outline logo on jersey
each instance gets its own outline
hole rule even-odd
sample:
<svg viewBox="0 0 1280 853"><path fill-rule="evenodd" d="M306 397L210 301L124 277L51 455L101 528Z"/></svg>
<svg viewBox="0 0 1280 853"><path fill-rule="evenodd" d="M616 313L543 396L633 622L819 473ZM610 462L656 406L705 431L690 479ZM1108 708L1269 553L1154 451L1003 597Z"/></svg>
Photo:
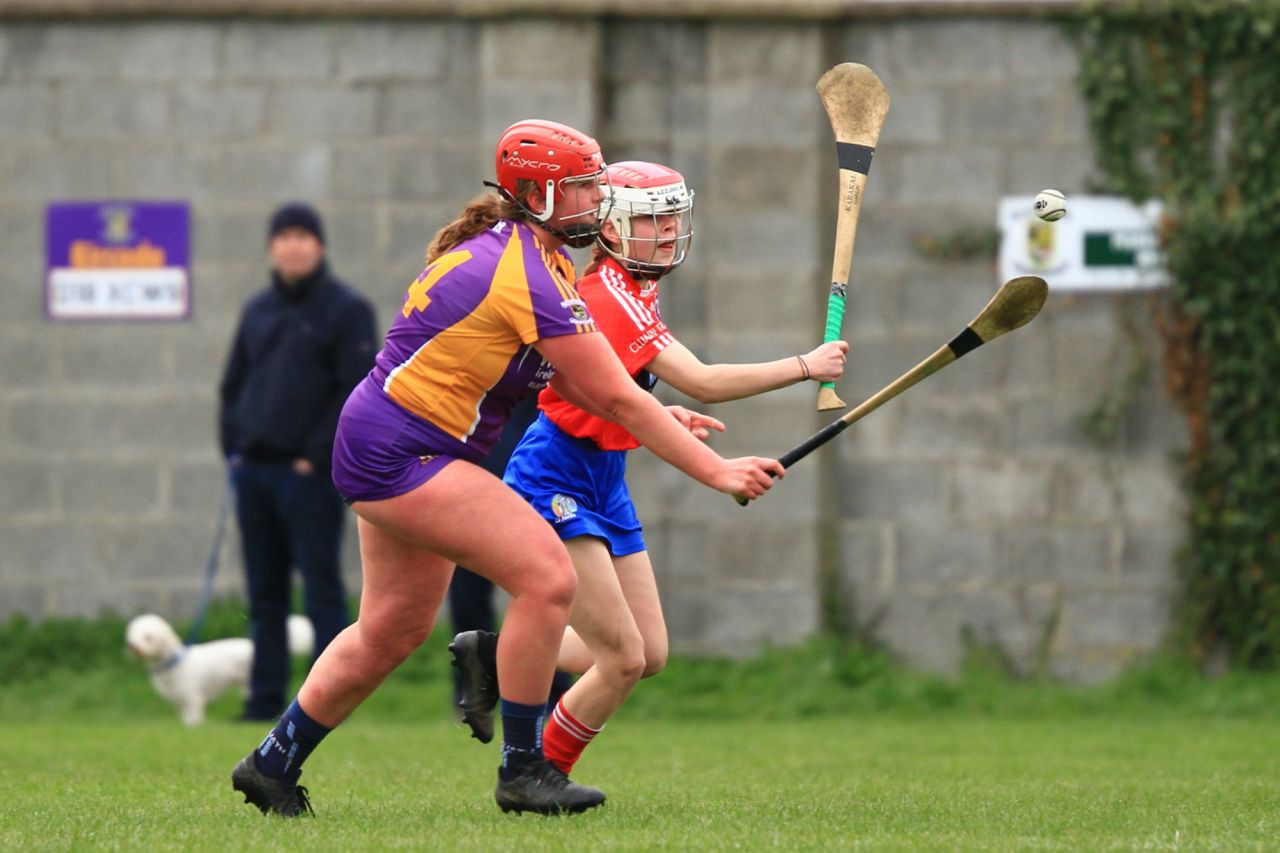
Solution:
<svg viewBox="0 0 1280 853"><path fill-rule="evenodd" d="M664 333L666 329L664 325L662 326L652 326L646 329L628 345L631 353L638 353L647 345Z"/></svg>
<svg viewBox="0 0 1280 853"><path fill-rule="evenodd" d="M555 494L551 500L550 506L556 517L557 523L569 520L576 517L578 506L576 502L573 498L560 494Z"/></svg>
<svg viewBox="0 0 1280 853"><path fill-rule="evenodd" d="M571 315L571 321L576 325L587 325L592 323L592 320L583 301L579 299L571 299L561 301L561 306L567 308Z"/></svg>

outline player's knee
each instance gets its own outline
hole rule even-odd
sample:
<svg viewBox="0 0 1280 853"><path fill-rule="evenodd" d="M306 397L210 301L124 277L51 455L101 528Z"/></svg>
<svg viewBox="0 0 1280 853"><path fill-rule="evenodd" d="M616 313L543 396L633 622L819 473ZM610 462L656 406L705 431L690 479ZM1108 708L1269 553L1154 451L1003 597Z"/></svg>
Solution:
<svg viewBox="0 0 1280 853"><path fill-rule="evenodd" d="M648 678L658 674L666 667L668 657L666 648L659 650L651 650L646 648L644 668L642 678Z"/></svg>
<svg viewBox="0 0 1280 853"><path fill-rule="evenodd" d="M529 585L523 594L537 598L545 608L563 610L567 613L572 606L577 586L577 576L572 564L567 558L562 560L548 561L536 574L536 581Z"/></svg>
<svg viewBox="0 0 1280 853"><path fill-rule="evenodd" d="M607 650L602 650L597 659L597 665L618 682L625 685L633 685L643 677L646 666L646 658L642 639L638 633L633 635L624 635L617 637Z"/></svg>
<svg viewBox="0 0 1280 853"><path fill-rule="evenodd" d="M633 685L643 677L646 664L645 658L642 650L637 648L630 653L620 657L617 662L616 672L619 679L623 684Z"/></svg>
<svg viewBox="0 0 1280 853"><path fill-rule="evenodd" d="M385 629L379 626L361 626L360 635L367 659L375 661L377 667L388 672L394 669L420 647L430 633L432 625L429 623L425 625L406 625L394 630Z"/></svg>
<svg viewBox="0 0 1280 853"><path fill-rule="evenodd" d="M549 553L537 558L529 557L528 562L529 570L523 573L508 591L515 598L535 602L538 607L551 610L563 610L566 614L572 606L577 586L577 575L572 563L562 548L559 553Z"/></svg>
<svg viewBox="0 0 1280 853"><path fill-rule="evenodd" d="M563 565L557 566L553 572L549 572L543 586L543 594L550 605L562 608L567 611L572 607L578 583L577 576L572 564L566 561Z"/></svg>

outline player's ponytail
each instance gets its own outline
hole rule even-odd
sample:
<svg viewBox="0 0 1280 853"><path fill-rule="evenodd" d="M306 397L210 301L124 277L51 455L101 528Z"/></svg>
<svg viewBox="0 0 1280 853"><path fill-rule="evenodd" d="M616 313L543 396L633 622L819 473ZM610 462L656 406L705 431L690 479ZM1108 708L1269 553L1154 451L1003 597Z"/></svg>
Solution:
<svg viewBox="0 0 1280 853"><path fill-rule="evenodd" d="M468 202L456 219L439 230L433 238L426 251L426 263L430 264L443 254L451 250L462 242L487 230L502 219L512 220L528 218L520 207L496 193L486 192ZM536 185L528 181L521 181L524 190L536 189Z"/></svg>

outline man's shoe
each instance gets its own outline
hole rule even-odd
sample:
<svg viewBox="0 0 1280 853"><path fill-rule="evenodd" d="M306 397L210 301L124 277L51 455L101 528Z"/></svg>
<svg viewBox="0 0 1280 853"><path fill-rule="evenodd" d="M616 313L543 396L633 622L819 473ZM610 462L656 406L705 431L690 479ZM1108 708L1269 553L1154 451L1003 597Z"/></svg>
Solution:
<svg viewBox="0 0 1280 853"><path fill-rule="evenodd" d="M519 813L527 811L544 814L579 813L605 803L606 796L603 791L574 783L565 774L544 758L540 758L521 767L512 779L504 782L500 772L495 794L495 800L504 813L512 811Z"/></svg>
<svg viewBox="0 0 1280 853"><path fill-rule="evenodd" d="M470 728L473 737L484 743L492 742L494 734L494 710L499 700L499 690L496 668L496 634L484 631L467 631L456 635L448 647L451 654L452 665L459 670L461 697L457 704L462 713L462 719Z"/></svg>
<svg viewBox="0 0 1280 853"><path fill-rule="evenodd" d="M254 762L254 753L252 752L236 765L231 774L233 789L245 794L245 802L253 804L265 814L272 813L287 817L295 817L304 813L314 816L314 812L309 802L307 788L295 784L273 779L261 773Z"/></svg>
<svg viewBox="0 0 1280 853"><path fill-rule="evenodd" d="M235 718L235 722L252 723L273 723L278 720L280 714L270 715L266 715L254 712L245 711Z"/></svg>

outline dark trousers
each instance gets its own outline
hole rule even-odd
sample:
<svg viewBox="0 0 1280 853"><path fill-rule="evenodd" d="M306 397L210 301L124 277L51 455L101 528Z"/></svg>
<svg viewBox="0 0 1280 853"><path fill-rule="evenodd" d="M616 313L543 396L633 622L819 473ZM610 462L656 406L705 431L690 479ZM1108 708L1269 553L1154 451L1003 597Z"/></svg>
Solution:
<svg viewBox="0 0 1280 853"><path fill-rule="evenodd" d="M238 522L242 538L254 656L245 716L266 718L278 715L284 708L289 684L291 660L287 642L286 621L292 605L292 568L296 568L302 577L304 610L315 630L315 657L351 622L339 562L345 507L326 472L303 475L295 473L289 461L256 461L246 459L232 469Z"/></svg>

